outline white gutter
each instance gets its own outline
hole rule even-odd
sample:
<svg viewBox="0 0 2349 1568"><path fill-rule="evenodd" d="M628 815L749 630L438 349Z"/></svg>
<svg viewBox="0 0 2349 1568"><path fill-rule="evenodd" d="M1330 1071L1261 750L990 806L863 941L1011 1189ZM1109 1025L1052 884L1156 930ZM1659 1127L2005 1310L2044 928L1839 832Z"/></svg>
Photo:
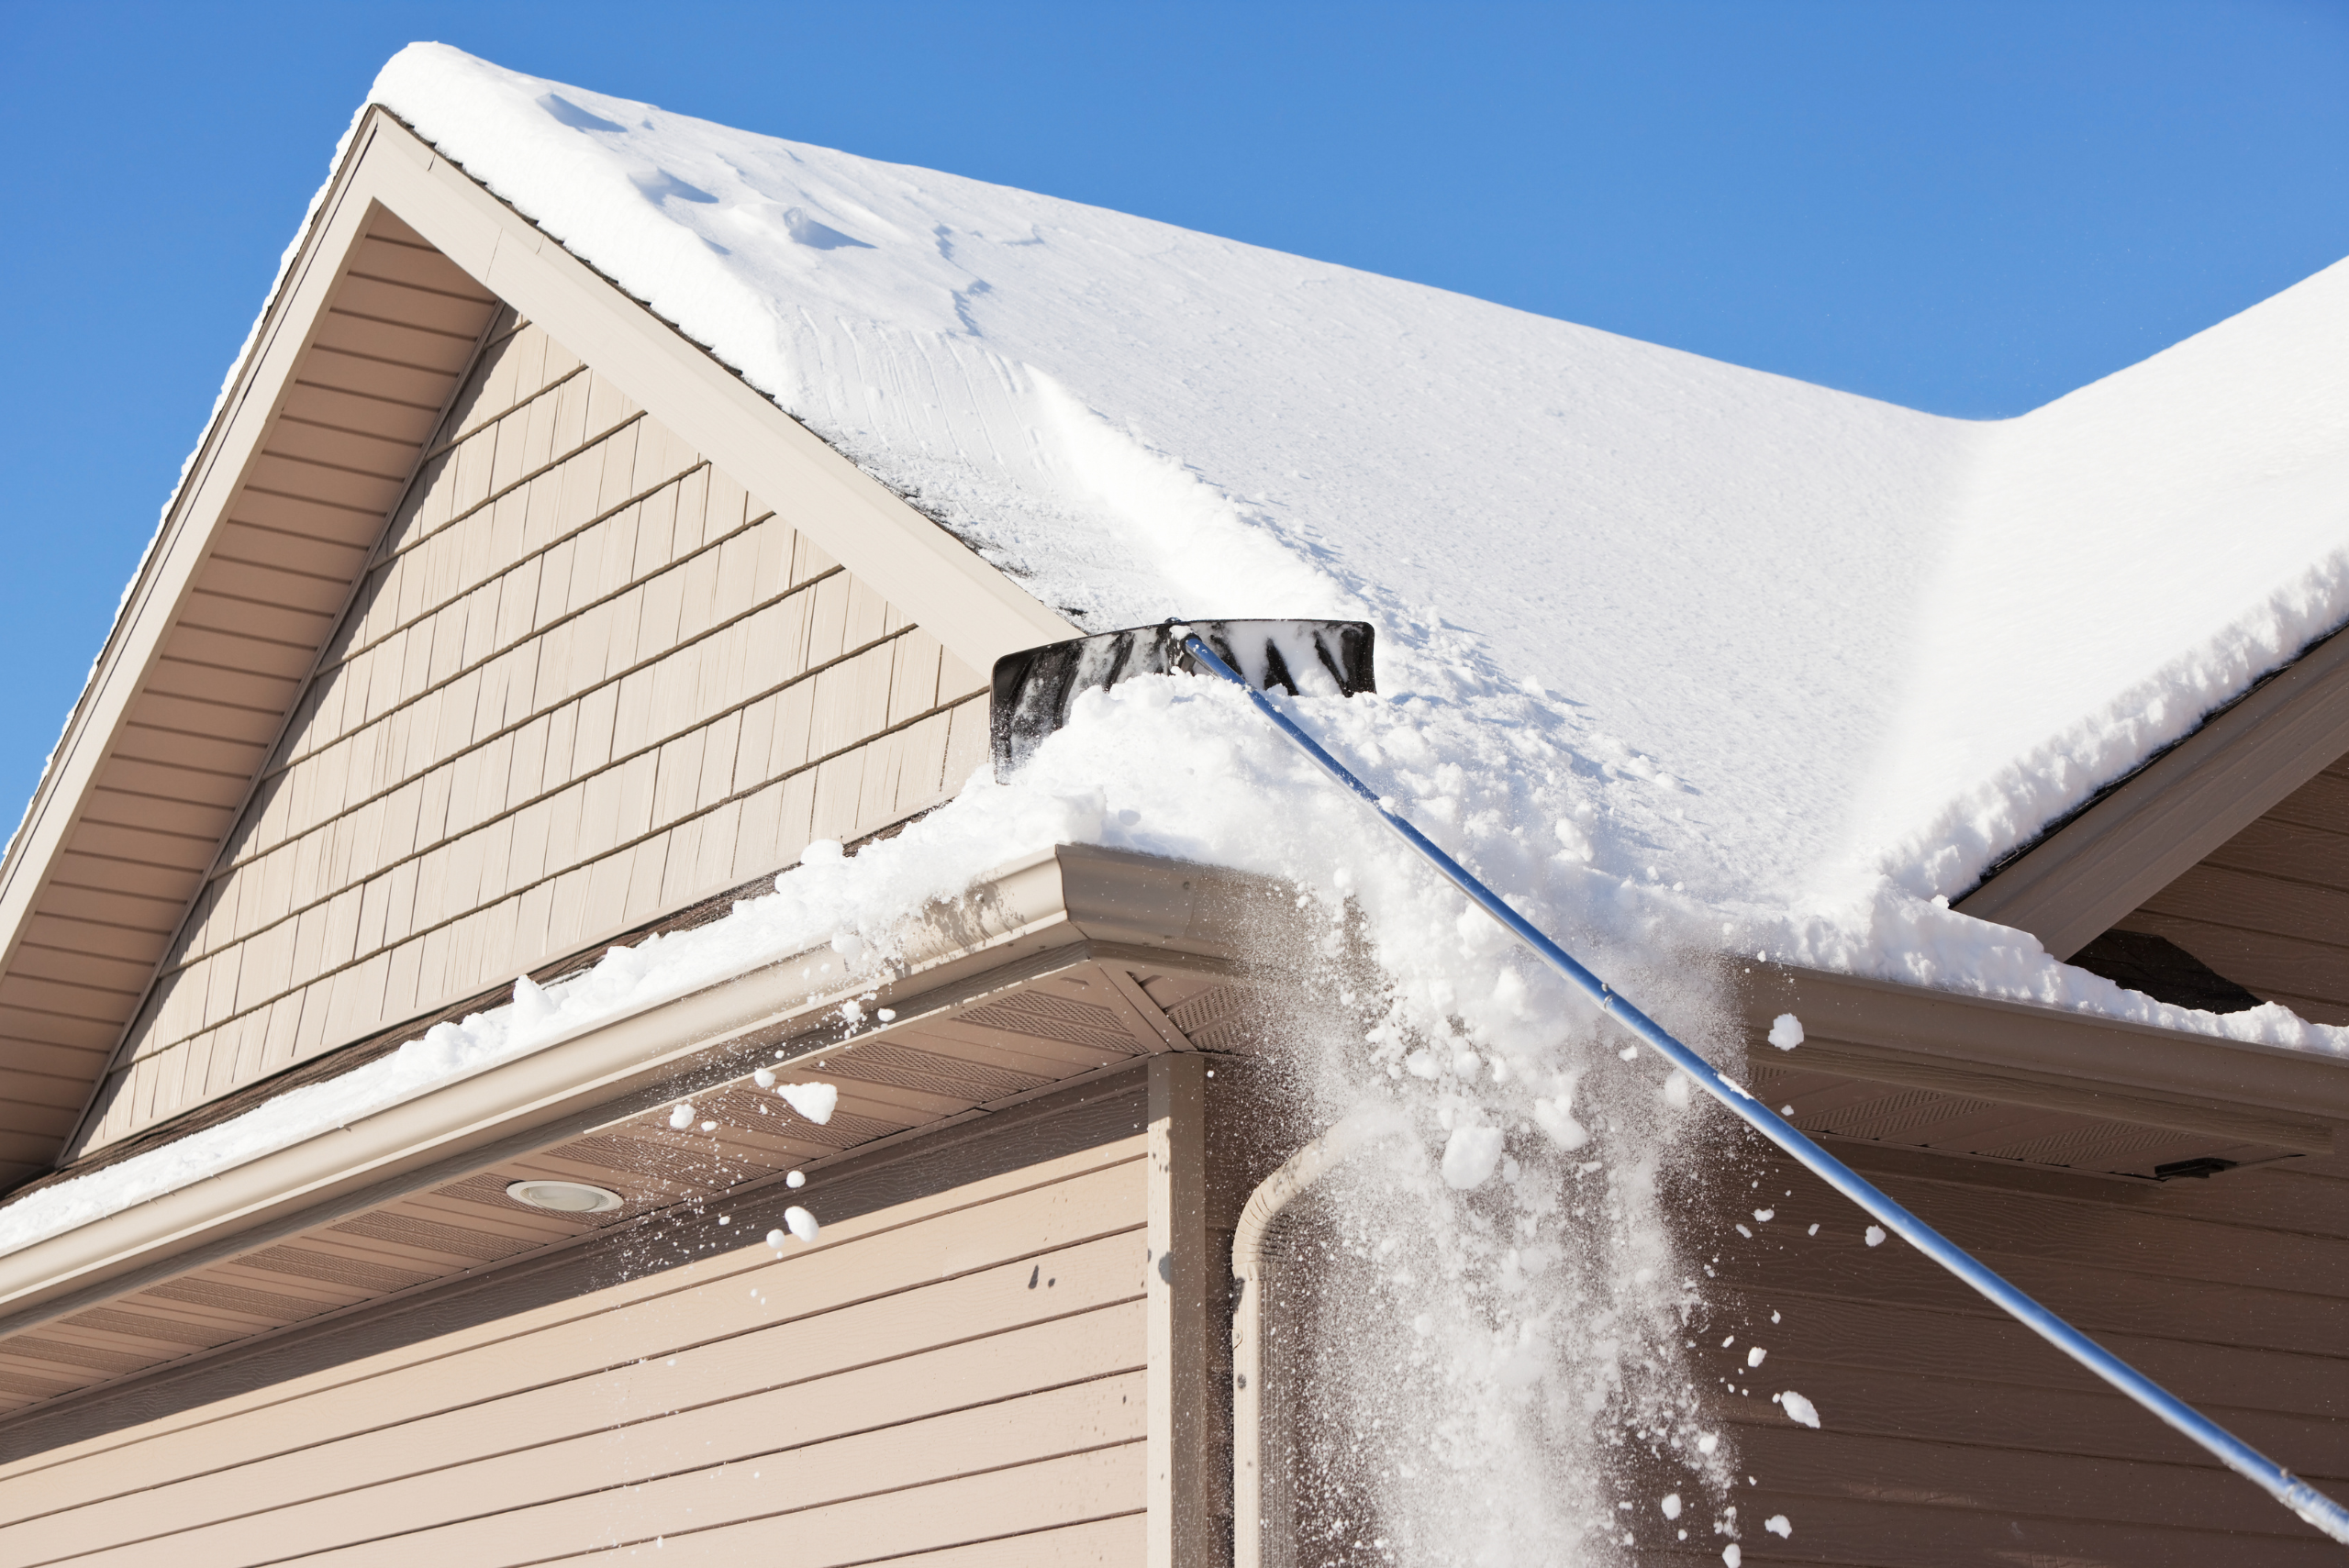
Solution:
<svg viewBox="0 0 2349 1568"><path fill-rule="evenodd" d="M630 1095L667 1094L682 1075L733 1062L744 1040L787 1033L872 985L868 978L814 990L785 960L592 1026L525 1054L495 1062L114 1212L0 1255L0 1336L143 1280L248 1248L317 1221L325 1206L381 1202L382 1185L515 1139L553 1140L571 1118L618 1115L612 1103ZM901 932L903 969L881 999L904 1009L912 992L948 1010L969 998L951 987L1091 945L1214 955L1234 951L1257 882L1241 873L1088 847L1061 846L1027 854L989 874L959 899L922 911ZM744 1073L763 1061L763 1049L734 1064ZM909 1011L890 1028L918 1024L924 1015Z"/></svg>

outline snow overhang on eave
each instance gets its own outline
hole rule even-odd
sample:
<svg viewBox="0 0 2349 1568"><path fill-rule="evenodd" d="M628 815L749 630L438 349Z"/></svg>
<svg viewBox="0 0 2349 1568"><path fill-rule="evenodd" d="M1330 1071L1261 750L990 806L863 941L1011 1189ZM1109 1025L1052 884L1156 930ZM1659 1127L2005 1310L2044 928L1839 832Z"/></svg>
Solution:
<svg viewBox="0 0 2349 1568"><path fill-rule="evenodd" d="M2349 632L2335 632L2241 695L2186 738L2103 792L2000 866L1953 906L1965 915L2029 932L2057 958L2068 958L2349 751Z"/></svg>
<svg viewBox="0 0 2349 1568"><path fill-rule="evenodd" d="M325 1246L351 1264L398 1267L425 1277L400 1289L319 1306L323 1317L479 1270L479 1257L442 1257L353 1237L371 1229L351 1221L494 1169L498 1175L563 1175L562 1148L632 1140L653 1159L674 1149L674 1171L650 1169L626 1209L606 1218L560 1217L565 1234L497 1262L529 1259L675 1202L696 1205L774 1184L785 1173L985 1117L1048 1092L1119 1072L1158 1051L1245 1048L1249 953L1294 901L1261 878L1117 851L1064 846L1006 867L970 893L907 924L893 978L809 985L807 953L581 1032L0 1258L0 1365L62 1376L59 1344L131 1355L118 1334L76 1329L72 1315L214 1269L231 1289L286 1284L285 1274L238 1275L239 1258ZM798 1124L796 1144L750 1117L752 1073L764 1067L786 1082L824 1081L841 1088L841 1105L826 1129ZM917 1088L925 1057L953 1074L1026 1085L953 1096ZM185 1343L155 1346L150 1363L96 1375L85 1367L64 1396L191 1358ZM718 1134L669 1131L668 1106L684 1097L729 1120ZM863 1021L843 1022L841 1003L863 997ZM149 1315L174 1308L144 1297L131 1304ZM261 1324L234 1343L289 1325ZM807 1140L850 1128L810 1151Z"/></svg>
<svg viewBox="0 0 2349 1568"><path fill-rule="evenodd" d="M1790 967L1771 967L1744 985L1749 1068L1755 1091L1773 1105L1790 1104L1793 1121L1809 1134L2123 1177L2150 1177L2205 1160L2234 1166L2332 1153L2349 1118L2349 1061L2320 1053L2155 1027L2081 1012ZM1776 1017L1792 1012L1803 1025L1803 1043L1785 1051L1765 1043Z"/></svg>

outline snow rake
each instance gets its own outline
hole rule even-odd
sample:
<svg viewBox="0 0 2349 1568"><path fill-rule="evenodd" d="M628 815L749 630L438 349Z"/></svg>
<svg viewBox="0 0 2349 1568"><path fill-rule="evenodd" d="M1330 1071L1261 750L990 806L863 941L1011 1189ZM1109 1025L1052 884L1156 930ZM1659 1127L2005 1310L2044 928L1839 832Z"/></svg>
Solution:
<svg viewBox="0 0 2349 1568"><path fill-rule="evenodd" d="M1349 695L1374 691L1372 627L1356 621L1257 621L1176 622L1085 638L1008 655L994 666L991 728L996 775L1003 779L1064 722L1077 696L1141 674L1187 673L1227 681L1330 778L1358 797L1399 839L1548 965L1747 1125L1985 1298L2335 1541L2349 1545L2349 1511L2108 1351L1944 1237L1831 1154L1625 999L1399 815L1268 696L1267 691Z"/></svg>

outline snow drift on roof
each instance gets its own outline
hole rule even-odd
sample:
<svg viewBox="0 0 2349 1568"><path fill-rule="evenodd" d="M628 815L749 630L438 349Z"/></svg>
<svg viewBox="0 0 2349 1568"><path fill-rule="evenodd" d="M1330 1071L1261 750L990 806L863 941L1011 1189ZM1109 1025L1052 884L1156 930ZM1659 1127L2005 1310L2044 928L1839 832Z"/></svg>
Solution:
<svg viewBox="0 0 2349 1568"><path fill-rule="evenodd" d="M1887 873L1919 894L1963 892L1987 865L2349 613L2341 543L2349 516L2348 268L2339 267L2154 360L2017 420L1980 425L1924 415L1468 298L1064 201L753 134L507 71L440 45L415 45L386 65L373 95L514 206L1051 603L1097 628L1181 615L1368 614L1406 651L1413 621L1461 628L1508 673L1550 691L1691 790L1684 806L1706 880L1770 903Z"/></svg>
<svg viewBox="0 0 2349 1568"><path fill-rule="evenodd" d="M2222 1017L2156 1004L1932 903L2349 613L2349 268L2337 268L2152 361L2012 422L1974 425L1915 413L1453 295L1072 204L731 130L416 45L387 65L373 96L515 206L1051 602L1095 627L1182 616L1366 615L1381 627L1380 697L1299 700L1302 717L1440 840L1675 1029L1734 1051L1715 969L1675 955L1720 947L2100 1010L2165 1026L2331 1050L2348 1039L2270 1006ZM1704 1129L1648 1063L1326 784L1230 692L1204 682L1150 679L1087 696L1010 787L976 776L952 805L846 862L826 852L723 922L607 962L553 1001L463 1019L316 1096L42 1193L0 1215L4 1253L527 1050L837 934L885 963L896 923L1009 857L1073 839L1229 863L1289 879L1331 948L1366 953L1380 984L1323 999L1327 1039L1290 1040L1320 1119L1375 1101L1404 1131L1347 1203L1410 1242L1416 1262L1359 1323L1389 1433L1432 1434L1442 1462L1379 1503L1403 1561L1565 1562L1575 1542L1613 1539L1616 1461L1595 1420L1674 1441L1711 1499L1730 1496L1729 1451L1695 1427L1693 1366L1665 1346L1698 1285L1667 1233L1658 1180ZM1563 1213L1553 1195L1593 1178L1610 1206L1598 1231Z"/></svg>

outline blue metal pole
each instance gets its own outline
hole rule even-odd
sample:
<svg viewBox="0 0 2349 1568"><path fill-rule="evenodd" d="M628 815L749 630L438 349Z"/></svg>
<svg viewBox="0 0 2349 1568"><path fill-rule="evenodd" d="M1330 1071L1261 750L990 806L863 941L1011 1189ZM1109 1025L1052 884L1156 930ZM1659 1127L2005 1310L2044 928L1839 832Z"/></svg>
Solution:
<svg viewBox="0 0 2349 1568"><path fill-rule="evenodd" d="M2014 1318L2190 1440L2335 1541L2349 1545L2349 1511L2121 1361L1934 1230L1803 1134L1624 999L1382 801L1380 797L1213 651L1203 639L1177 627L1182 644L1200 665L1238 687L1256 707L1330 776L1368 804L1386 825L1466 895L1621 1024L1693 1079L1723 1106L1818 1176Z"/></svg>

